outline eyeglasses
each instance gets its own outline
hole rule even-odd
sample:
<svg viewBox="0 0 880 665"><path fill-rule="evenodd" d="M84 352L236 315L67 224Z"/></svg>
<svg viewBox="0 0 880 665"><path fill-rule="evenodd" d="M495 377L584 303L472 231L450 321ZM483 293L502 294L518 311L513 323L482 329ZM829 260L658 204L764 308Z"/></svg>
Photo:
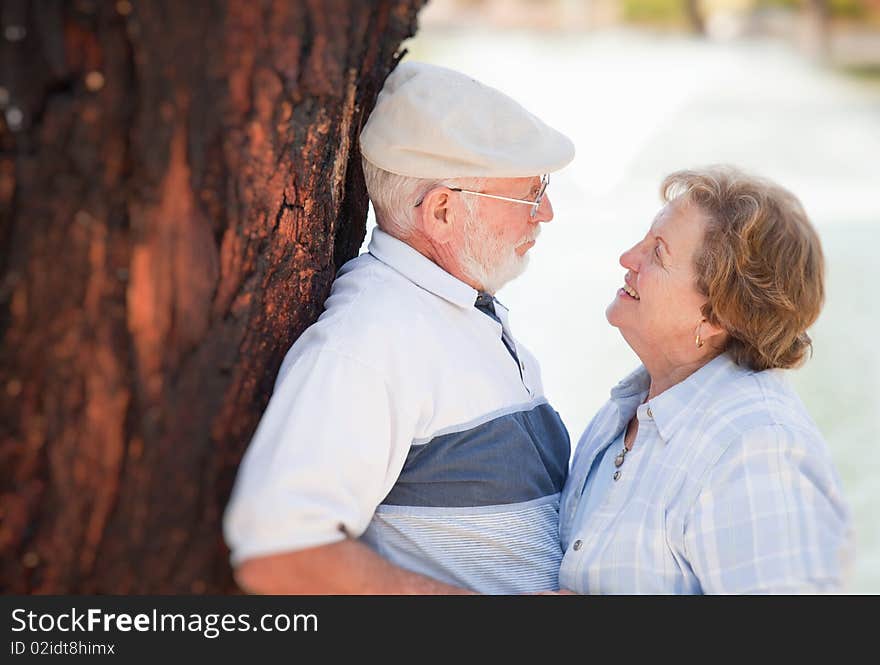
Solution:
<svg viewBox="0 0 880 665"><path fill-rule="evenodd" d="M448 188L453 191L500 200L523 204L531 206L530 217L535 218L546 191L549 181L549 174L544 174L541 179L540 187L535 199L533 200L513 198L473 191L455 187ZM420 199L418 203L414 207L419 207L424 199Z"/></svg>

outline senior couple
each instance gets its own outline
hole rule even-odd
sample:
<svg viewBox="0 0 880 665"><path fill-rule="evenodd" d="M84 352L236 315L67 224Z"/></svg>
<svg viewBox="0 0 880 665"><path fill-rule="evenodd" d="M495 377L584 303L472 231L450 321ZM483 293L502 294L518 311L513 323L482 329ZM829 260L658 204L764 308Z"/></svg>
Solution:
<svg viewBox="0 0 880 665"><path fill-rule="evenodd" d="M223 524L236 578L243 590L259 593L469 593L512 594L567 590L579 593L805 593L842 591L851 548L850 516L825 441L781 371L799 365L811 351L807 332L823 304L823 259L819 239L797 200L782 187L731 168L679 171L662 182L663 206L640 240L621 255L622 284L605 313L643 364L618 384L582 436L572 461L568 432L544 394L537 361L516 338L495 292L524 270L542 223L553 219L547 177L574 158L573 144L508 97L462 74L426 64L404 62L390 75L360 136L364 173L377 221L367 252L341 267L321 317L298 338L283 360L269 404L242 462Z"/></svg>

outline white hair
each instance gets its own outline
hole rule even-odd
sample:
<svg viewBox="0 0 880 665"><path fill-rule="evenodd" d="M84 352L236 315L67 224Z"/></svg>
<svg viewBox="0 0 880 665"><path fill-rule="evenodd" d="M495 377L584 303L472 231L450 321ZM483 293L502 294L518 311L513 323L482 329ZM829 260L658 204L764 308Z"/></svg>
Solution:
<svg viewBox="0 0 880 665"><path fill-rule="evenodd" d="M456 187L478 190L483 187L484 179L471 178L429 179L399 175L385 170L362 158L362 165L367 191L375 212L377 225L384 231L401 240L406 239L412 233L415 222L415 205L432 189L439 186ZM476 208L473 203L465 198L464 204L472 216Z"/></svg>
<svg viewBox="0 0 880 665"><path fill-rule="evenodd" d="M459 256L460 265L463 272L482 287L484 291L494 295L503 286L523 273L529 264L529 255L518 256L515 251L515 247L485 226L480 224L475 215L471 214L465 221L466 230L464 246ZM536 239L540 232L540 225L535 224L520 241L525 242Z"/></svg>

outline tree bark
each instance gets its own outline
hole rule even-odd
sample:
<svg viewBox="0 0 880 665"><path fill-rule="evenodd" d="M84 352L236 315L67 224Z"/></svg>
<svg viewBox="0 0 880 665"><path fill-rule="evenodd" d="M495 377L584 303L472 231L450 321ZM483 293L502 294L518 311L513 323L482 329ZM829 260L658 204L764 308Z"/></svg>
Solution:
<svg viewBox="0 0 880 665"><path fill-rule="evenodd" d="M49 1L0 1L4 34L0 35L0 482L0 592L9 593L220 593L234 590L220 523L238 464L269 397L284 351L320 312L337 267L356 254L364 236L367 201L357 144L358 133L384 80L397 61L399 43L414 32L421 0L379 0Z"/></svg>

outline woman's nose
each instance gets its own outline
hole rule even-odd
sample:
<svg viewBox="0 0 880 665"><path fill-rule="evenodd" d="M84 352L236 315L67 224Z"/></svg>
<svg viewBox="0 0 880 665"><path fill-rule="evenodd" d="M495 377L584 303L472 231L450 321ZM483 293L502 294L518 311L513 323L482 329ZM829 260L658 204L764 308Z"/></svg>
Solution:
<svg viewBox="0 0 880 665"><path fill-rule="evenodd" d="M637 252L636 254L637 245L623 252L619 258L619 262L622 267L626 269L636 271L637 269Z"/></svg>

